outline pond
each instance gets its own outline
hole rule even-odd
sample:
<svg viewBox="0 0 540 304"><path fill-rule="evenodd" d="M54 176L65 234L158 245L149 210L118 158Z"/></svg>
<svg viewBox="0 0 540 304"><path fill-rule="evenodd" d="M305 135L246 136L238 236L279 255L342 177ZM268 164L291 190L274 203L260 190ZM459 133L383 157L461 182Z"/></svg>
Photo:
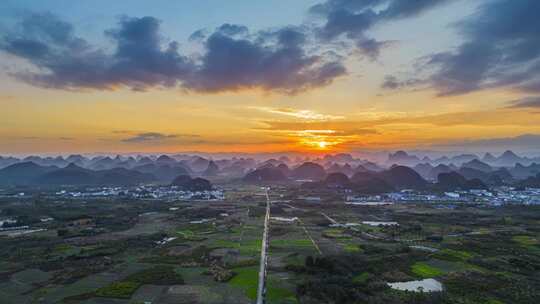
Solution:
<svg viewBox="0 0 540 304"><path fill-rule="evenodd" d="M406 282L388 283L390 287L397 290L408 291L421 292L419 291L428 292L439 292L443 290L442 284L434 279L426 279L422 280L419 280Z"/></svg>

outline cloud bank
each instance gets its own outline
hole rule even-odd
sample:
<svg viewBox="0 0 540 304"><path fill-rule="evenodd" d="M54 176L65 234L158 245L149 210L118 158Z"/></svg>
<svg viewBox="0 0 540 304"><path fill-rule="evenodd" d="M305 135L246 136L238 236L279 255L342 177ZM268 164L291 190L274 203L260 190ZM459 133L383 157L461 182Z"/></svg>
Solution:
<svg viewBox="0 0 540 304"><path fill-rule="evenodd" d="M194 58L183 55L179 50L179 43L175 41L166 42L160 32L160 21L153 17L132 18L122 17L117 26L104 32L114 46L112 52L96 46L76 35L72 24L68 23L49 13L29 15L18 24L17 28L4 36L0 43L0 47L3 51L27 60L40 70L34 72L22 71L13 75L26 82L40 87L72 90L87 89L111 90L120 87L126 87L140 92L154 87L178 87L188 90L206 93L253 88L290 94L330 84L334 79L346 73L345 67L338 61L319 54L308 54L305 34L299 29L287 27L276 30L250 34L248 28L240 25L225 24L217 28L207 37L201 32L194 34L203 43L204 53Z"/></svg>
<svg viewBox="0 0 540 304"><path fill-rule="evenodd" d="M509 108L536 108L540 109L540 96L533 96L531 97L527 97L509 102Z"/></svg>
<svg viewBox="0 0 540 304"><path fill-rule="evenodd" d="M344 39L350 41L357 52L371 59L376 59L379 55L382 49L390 43L389 41L379 41L374 38L368 36L368 30L376 25L394 20L412 17L416 16L428 10L452 0L367 0L363 1L345 0L327 0L326 2L315 5L310 8L310 12L323 18L324 24L315 30L323 42L330 42L340 39Z"/></svg>
<svg viewBox="0 0 540 304"><path fill-rule="evenodd" d="M424 58L423 70L433 71L424 81L437 91L439 96L460 95L488 88L510 88L519 92L532 93L540 93L540 25L540 20L537 13L540 9L540 2L535 0L491 0L483 3L474 14L455 25L464 41L455 50L432 54ZM393 82L401 85L390 85L386 81L382 87L393 89L408 85L406 80ZM419 84L411 82L412 86Z"/></svg>
<svg viewBox="0 0 540 304"><path fill-rule="evenodd" d="M24 59L38 68L33 71L17 71L14 76L30 84L41 87L72 90L129 88L138 92L158 87L176 88L203 93L211 93L255 89L283 94L294 94L329 85L338 78L347 74L344 62L352 53L375 61L390 41L382 41L370 35L375 26L407 18L412 18L454 0L327 0L311 7L309 12L316 17L314 22L300 26L288 26L253 32L244 25L225 23L214 29L201 29L192 34L188 41L201 44L201 54L187 55L181 51L179 42L166 40L160 31L161 21L151 16L138 18L122 17L114 28L104 31L104 35L110 40L111 48L94 45L76 34L74 26L50 13L29 14L13 29L0 37L0 50ZM387 90L397 90L410 87L434 88L439 96L460 95L488 88L508 88L528 94L540 93L540 19L536 16L540 8L540 2L535 0L493 0L480 2L476 12L453 25L463 39L455 49L422 57L414 79L404 79L388 74L380 86Z"/></svg>
<svg viewBox="0 0 540 304"><path fill-rule="evenodd" d="M367 31L377 24L398 19L412 17L450 0L372 0L362 1L340 0L330 0L311 7L310 11L319 17L319 21L311 25L281 27L252 33L246 26L226 23L213 30L201 29L190 35L189 42L202 44L202 53L193 55L185 55L180 51L179 42L166 40L160 31L161 21L151 16L137 18L123 16L115 27L103 32L111 44L111 48L95 45L76 34L74 26L50 13L38 13L28 14L10 31L0 37L0 50L24 59L35 66L38 70L17 72L12 75L25 82L39 87L72 90L113 90L119 88L127 88L137 91L144 91L154 87L175 88L204 93L256 89L284 94L293 94L329 85L337 78L348 74L343 62L350 51L373 60L377 58L389 41L380 41L368 36ZM344 49L336 49L335 42L348 44Z"/></svg>

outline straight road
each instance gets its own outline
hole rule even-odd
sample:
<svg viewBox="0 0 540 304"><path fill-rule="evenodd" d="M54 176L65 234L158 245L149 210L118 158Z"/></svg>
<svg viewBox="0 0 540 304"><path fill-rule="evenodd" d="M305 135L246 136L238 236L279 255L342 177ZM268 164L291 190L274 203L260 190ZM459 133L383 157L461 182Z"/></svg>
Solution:
<svg viewBox="0 0 540 304"><path fill-rule="evenodd" d="M338 222L323 212L320 212L320 214L324 216L327 219L333 224L337 225L338 223Z"/></svg>
<svg viewBox="0 0 540 304"><path fill-rule="evenodd" d="M266 200L267 200L266 209L266 213L264 221L264 229L262 242L261 249L260 266L258 283L257 296L256 304L265 304L266 286L267 266L268 258L267 254L268 246L268 237L270 218L270 201L268 192L268 188L265 188Z"/></svg>
<svg viewBox="0 0 540 304"><path fill-rule="evenodd" d="M299 218L299 223L300 221L301 226L304 231L306 235L311 241L314 247L321 256L322 254L322 253L319 247L315 241L310 234L305 226L304 222Z"/></svg>

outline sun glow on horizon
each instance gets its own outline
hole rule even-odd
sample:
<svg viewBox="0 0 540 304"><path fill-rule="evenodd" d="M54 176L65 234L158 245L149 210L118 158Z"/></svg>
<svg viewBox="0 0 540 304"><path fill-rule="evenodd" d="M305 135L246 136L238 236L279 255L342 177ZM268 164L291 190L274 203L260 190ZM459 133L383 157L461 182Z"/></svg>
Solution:
<svg viewBox="0 0 540 304"><path fill-rule="evenodd" d="M321 150L327 151L331 149L335 146L344 142L344 139L340 136L336 135L336 130L324 129L320 130L305 130L299 131L291 136L299 137L299 143L301 146L308 147L312 149Z"/></svg>

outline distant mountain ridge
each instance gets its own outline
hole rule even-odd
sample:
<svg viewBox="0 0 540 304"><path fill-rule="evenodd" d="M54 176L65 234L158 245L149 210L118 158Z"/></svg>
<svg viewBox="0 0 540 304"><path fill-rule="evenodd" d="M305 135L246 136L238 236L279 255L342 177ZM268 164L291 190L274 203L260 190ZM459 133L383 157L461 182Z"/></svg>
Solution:
<svg viewBox="0 0 540 304"><path fill-rule="evenodd" d="M284 182L288 180L288 178L284 172L283 173L283 168L276 167L270 164L260 168L256 169L253 171L248 173L244 176L243 181L249 183L279 183Z"/></svg>
<svg viewBox="0 0 540 304"><path fill-rule="evenodd" d="M540 163L540 157L532 158L523 157L518 155L511 150L507 150L497 157L490 153L485 153L482 158L474 154L462 154L450 157L444 156L432 160L426 157L420 159L418 156L409 154L405 151L398 151L394 153L390 153L386 162L387 165L391 165L396 164L410 166L415 166L422 163L428 163L435 166L441 164L449 165L452 164L459 166L476 161L482 162L490 166L501 167L512 167L519 163L523 165L529 165L535 162Z"/></svg>
<svg viewBox="0 0 540 304"><path fill-rule="evenodd" d="M403 188L409 186L416 188L422 183L415 175L409 174L410 184L403 182L397 176L411 172L403 169L392 172L395 167L407 167L417 173L426 182L435 184L440 173L456 172L468 179L478 179L488 185L498 185L509 184L535 176L540 173L540 159L523 157L509 150L499 155L485 153L482 157L472 154L465 154L432 158L425 156L412 155L405 151L399 151L388 154L388 160L376 163L363 159L356 158L347 153L330 154L315 158L305 157L292 158L275 155L266 159L259 159L236 157L217 159L195 155L179 154L170 155L108 156L104 155L92 157L75 154L66 157L58 156L29 156L22 159L0 156L0 185L27 184L57 184L61 183L90 184L103 183L106 179L116 184L143 182L152 182L169 184L179 175L189 175L195 177L204 177L212 180L228 178L253 182L285 182L298 180L325 181L330 174L337 173L344 174L354 184L354 176L359 173L369 173L364 175L368 176L378 173L377 179L369 181L375 186L381 186L380 181L393 188Z"/></svg>
<svg viewBox="0 0 540 304"><path fill-rule="evenodd" d="M156 180L155 176L128 169L118 168L103 170L93 170L80 167L72 163L63 168L51 166L41 166L31 162L25 162L12 165L0 170L0 184L7 185L45 185L49 186L54 185L127 185L151 182Z"/></svg>
<svg viewBox="0 0 540 304"><path fill-rule="evenodd" d="M326 172L324 168L320 165L316 163L312 162L306 162L293 169L291 173L292 177L299 180L304 179L316 181L323 180L326 176Z"/></svg>
<svg viewBox="0 0 540 304"><path fill-rule="evenodd" d="M434 188L445 191L466 190L478 190L487 189L487 187L481 180L477 179L467 179L459 173L455 172L451 172L447 173L443 173L439 174L437 183Z"/></svg>
<svg viewBox="0 0 540 304"><path fill-rule="evenodd" d="M172 186L176 186L183 190L188 191L209 191L213 189L211 182L205 179L197 177L198 178L192 178L188 175L181 175L176 177L171 184Z"/></svg>

